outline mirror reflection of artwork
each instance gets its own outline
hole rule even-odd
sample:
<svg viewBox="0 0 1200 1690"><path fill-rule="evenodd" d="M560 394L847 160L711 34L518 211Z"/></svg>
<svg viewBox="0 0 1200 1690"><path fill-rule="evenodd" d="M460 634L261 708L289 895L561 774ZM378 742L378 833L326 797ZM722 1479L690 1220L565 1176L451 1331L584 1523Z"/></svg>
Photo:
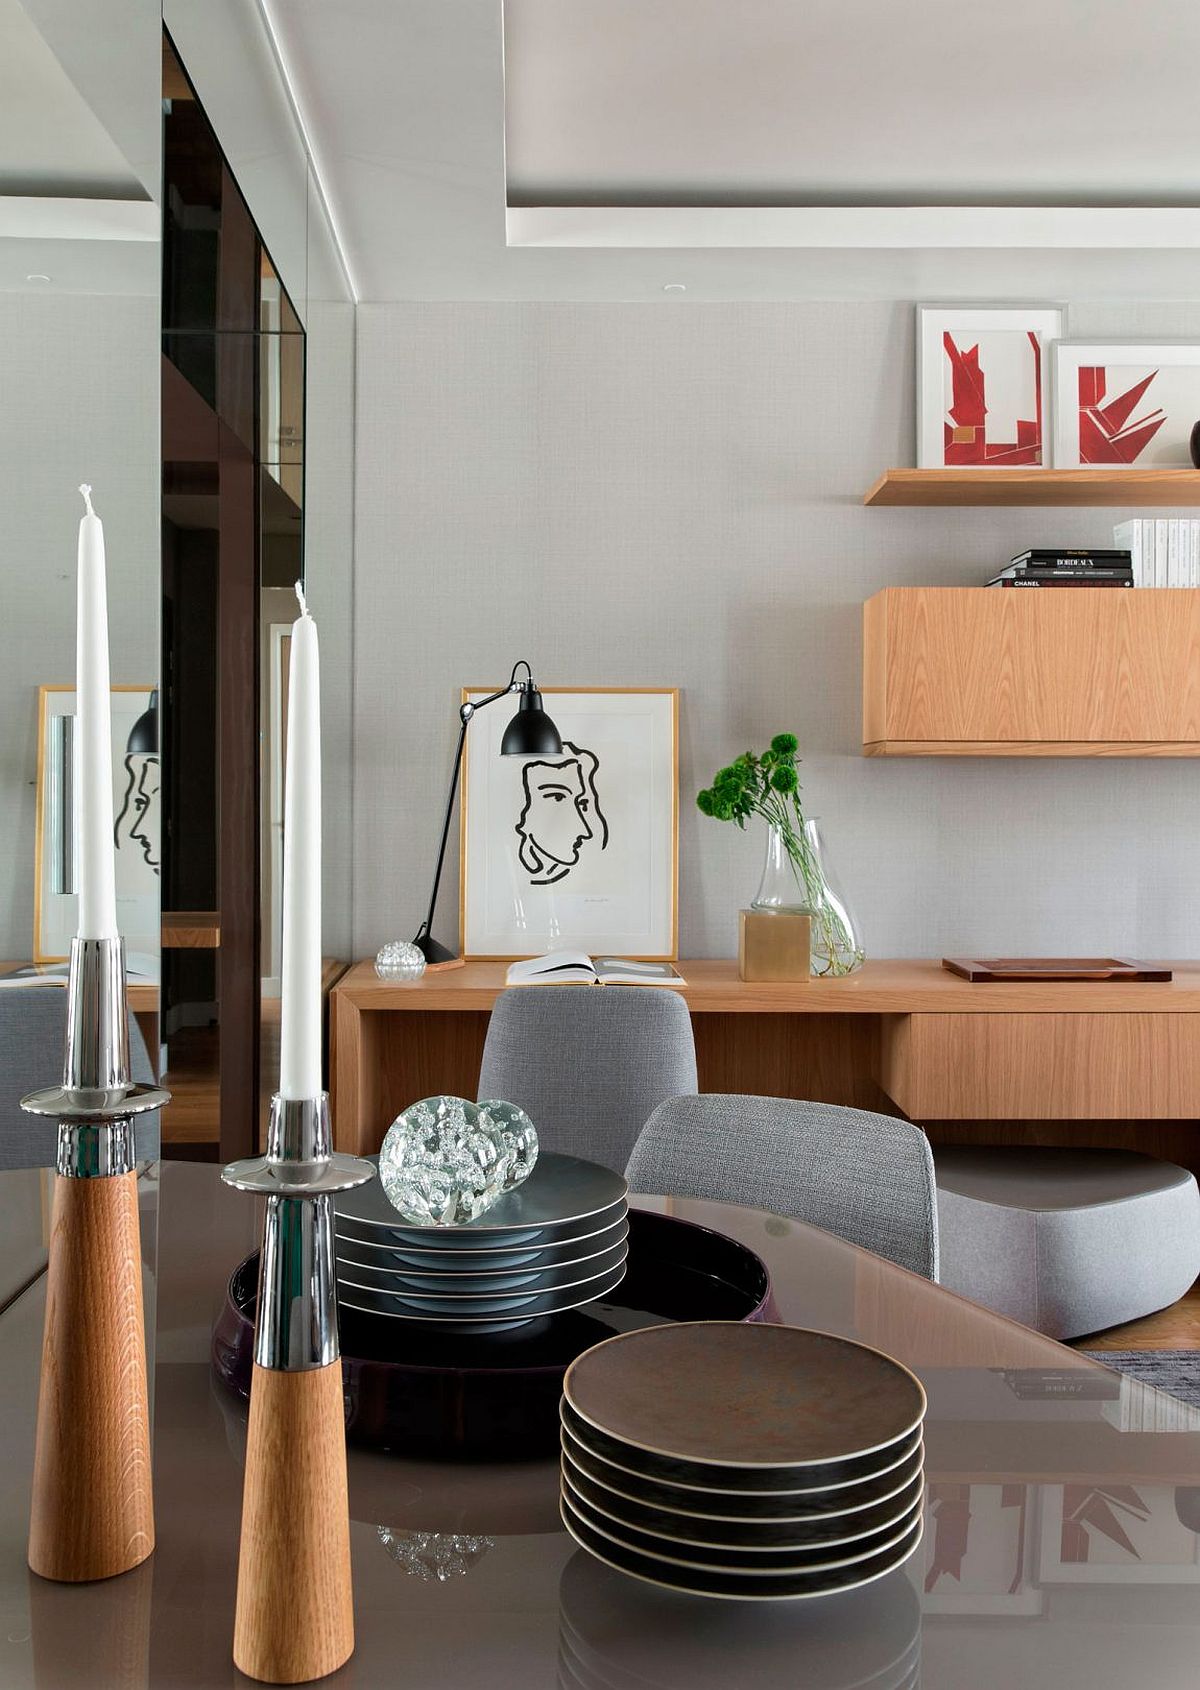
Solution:
<svg viewBox="0 0 1200 1690"><path fill-rule="evenodd" d="M562 735L563 753L526 758L501 756L500 744L507 718L504 711L481 712L471 721L463 788L462 906L464 951L466 955L512 957L535 955L567 945L593 952L659 960L676 956L677 692L673 689L597 689L543 688L547 709ZM476 701L494 688L467 688L463 699Z"/></svg>
<svg viewBox="0 0 1200 1690"><path fill-rule="evenodd" d="M159 813L160 767L158 725L158 692L153 691L147 709L134 725L127 741L123 760L124 792L114 823L114 843L117 856L117 880L119 886L132 859L132 873L136 876L147 866L157 877L160 867L160 817Z"/></svg>
<svg viewBox="0 0 1200 1690"><path fill-rule="evenodd" d="M515 828L519 843L518 857L533 886L554 884L565 879L582 859L597 850L607 850L609 834L598 791L599 759L594 751L564 740L562 757L527 760L522 767L522 807Z"/></svg>
<svg viewBox="0 0 1200 1690"><path fill-rule="evenodd" d="M144 686L112 688L112 736L114 852L118 923L125 940L130 974L157 979L160 930L160 770L157 690ZM77 924L77 854L75 846L77 765L74 755L75 688L43 685L39 690L34 960L41 963L66 959Z"/></svg>

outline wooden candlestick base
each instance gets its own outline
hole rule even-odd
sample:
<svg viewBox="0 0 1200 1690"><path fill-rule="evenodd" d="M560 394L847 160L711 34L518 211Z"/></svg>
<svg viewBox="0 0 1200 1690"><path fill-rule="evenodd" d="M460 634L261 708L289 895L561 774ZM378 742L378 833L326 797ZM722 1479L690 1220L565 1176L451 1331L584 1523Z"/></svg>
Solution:
<svg viewBox="0 0 1200 1690"><path fill-rule="evenodd" d="M340 1359L322 1367L293 1372L254 1365L251 1387L233 1653L239 1670L260 1681L285 1684L305 1682L334 1672L353 1654L354 1640L342 1372Z"/></svg>
<svg viewBox="0 0 1200 1690"><path fill-rule="evenodd" d="M54 1581L75 1582L109 1578L139 1565L153 1550L155 1544L136 1173L97 1178L56 1177L47 1278L47 1298L39 1393L28 1560L33 1571Z"/></svg>

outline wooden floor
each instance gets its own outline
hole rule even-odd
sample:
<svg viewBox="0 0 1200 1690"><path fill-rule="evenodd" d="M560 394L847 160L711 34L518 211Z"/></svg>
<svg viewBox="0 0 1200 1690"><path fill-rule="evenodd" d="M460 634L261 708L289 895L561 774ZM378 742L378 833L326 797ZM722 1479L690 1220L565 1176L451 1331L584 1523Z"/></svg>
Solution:
<svg viewBox="0 0 1200 1690"><path fill-rule="evenodd" d="M1095 1335L1074 1340L1072 1348L1101 1351L1140 1350L1150 1351L1200 1349L1200 1282L1178 1302L1151 1316L1116 1327Z"/></svg>

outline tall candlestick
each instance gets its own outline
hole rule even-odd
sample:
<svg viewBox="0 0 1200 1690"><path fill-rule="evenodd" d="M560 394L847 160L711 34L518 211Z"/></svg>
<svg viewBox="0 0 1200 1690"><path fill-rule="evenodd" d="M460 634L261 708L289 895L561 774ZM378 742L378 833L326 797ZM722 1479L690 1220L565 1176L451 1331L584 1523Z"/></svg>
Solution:
<svg viewBox="0 0 1200 1690"><path fill-rule="evenodd" d="M105 555L102 523L92 509L89 484L80 487L87 508L78 533L77 618L76 737L79 809L77 830L79 891L78 936L84 939L114 938L118 932L116 915L110 681Z"/></svg>
<svg viewBox="0 0 1200 1690"><path fill-rule="evenodd" d="M306 605L301 585L296 585L301 614L293 626L290 651L284 806L284 855L282 901L282 950L280 1096L293 1100L313 1099L322 1093L321 980L321 774L319 650L316 625Z"/></svg>

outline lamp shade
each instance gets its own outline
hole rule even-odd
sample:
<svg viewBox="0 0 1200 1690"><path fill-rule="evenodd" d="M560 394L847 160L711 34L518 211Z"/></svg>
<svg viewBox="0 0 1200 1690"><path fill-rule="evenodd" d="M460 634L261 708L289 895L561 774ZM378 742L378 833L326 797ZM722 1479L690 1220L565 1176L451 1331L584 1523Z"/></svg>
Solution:
<svg viewBox="0 0 1200 1690"><path fill-rule="evenodd" d="M563 749L561 737L553 721L544 711L541 694L530 682L522 689L517 712L505 728L500 747L501 754L508 756L560 755Z"/></svg>
<svg viewBox="0 0 1200 1690"><path fill-rule="evenodd" d="M139 754L157 756L159 749L158 714L159 697L158 689L151 691L147 710L135 721L128 738L126 750L127 755Z"/></svg>

